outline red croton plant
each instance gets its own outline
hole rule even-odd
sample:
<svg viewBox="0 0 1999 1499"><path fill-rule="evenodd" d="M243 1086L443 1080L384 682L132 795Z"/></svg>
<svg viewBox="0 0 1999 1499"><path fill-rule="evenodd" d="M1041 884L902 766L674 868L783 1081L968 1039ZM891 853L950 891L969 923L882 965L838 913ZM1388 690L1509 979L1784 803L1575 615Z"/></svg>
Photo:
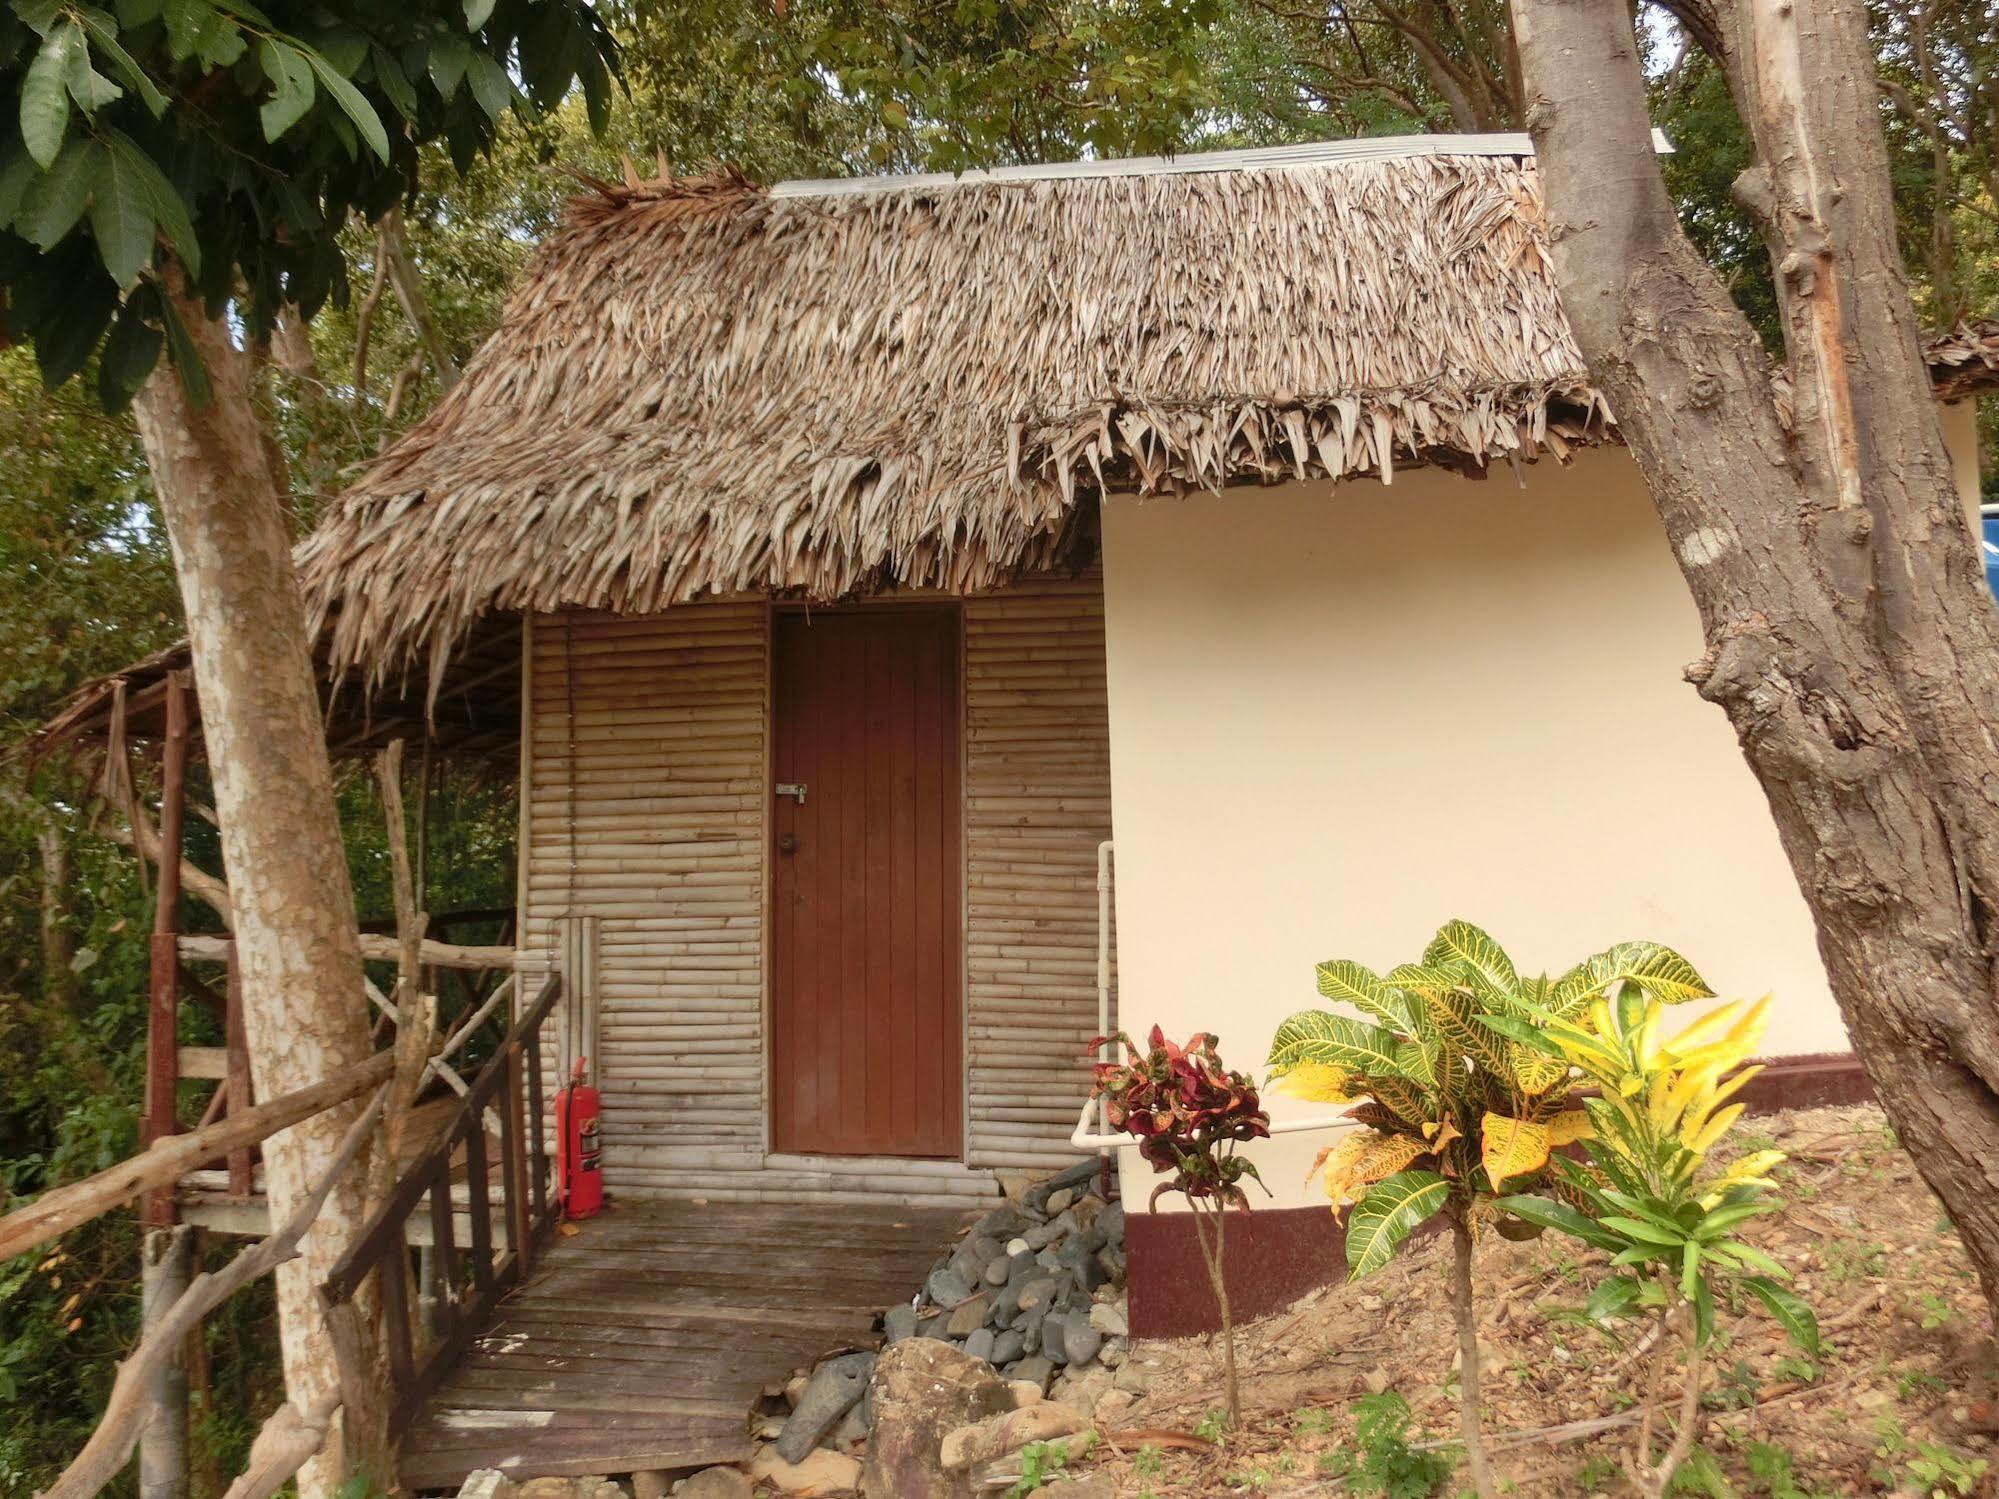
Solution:
<svg viewBox="0 0 1999 1499"><path fill-rule="evenodd" d="M1222 1065L1214 1036L1197 1032L1184 1047L1169 1041L1156 1025L1143 1052L1122 1032L1092 1041L1093 1055L1116 1042L1131 1059L1123 1062L1099 1060L1094 1065L1094 1088L1103 1098L1106 1123L1137 1138L1141 1155L1157 1172L1173 1174L1154 1189L1148 1206L1173 1193L1185 1195L1192 1209L1196 1235L1217 1304L1223 1331L1226 1406L1231 1426L1239 1425L1240 1413L1232 1319L1223 1265L1228 1207L1250 1208L1244 1178L1262 1181L1252 1160L1237 1153L1238 1144L1269 1135L1269 1121L1251 1079Z"/></svg>

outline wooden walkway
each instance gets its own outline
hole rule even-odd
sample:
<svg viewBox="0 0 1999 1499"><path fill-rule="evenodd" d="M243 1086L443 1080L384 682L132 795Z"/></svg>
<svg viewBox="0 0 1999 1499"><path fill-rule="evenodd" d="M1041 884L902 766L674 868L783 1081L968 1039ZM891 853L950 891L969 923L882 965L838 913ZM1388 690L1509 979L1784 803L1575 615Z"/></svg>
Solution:
<svg viewBox="0 0 1999 1499"><path fill-rule="evenodd" d="M410 1489L456 1488L470 1471L491 1466L517 1478L624 1473L747 1460L747 1418L765 1386L827 1353L877 1344L871 1322L882 1308L909 1297L967 1218L957 1210L664 1203L617 1206L555 1238L526 1285L515 1291L421 1412L401 1443L400 1474Z"/></svg>

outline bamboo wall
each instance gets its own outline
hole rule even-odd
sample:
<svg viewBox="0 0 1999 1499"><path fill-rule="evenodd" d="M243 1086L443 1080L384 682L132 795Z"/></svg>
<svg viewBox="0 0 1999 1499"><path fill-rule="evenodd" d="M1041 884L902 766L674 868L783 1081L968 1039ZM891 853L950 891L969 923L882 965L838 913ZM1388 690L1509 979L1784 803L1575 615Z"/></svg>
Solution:
<svg viewBox="0 0 1999 1499"><path fill-rule="evenodd" d="M578 975L579 1013L563 1018L564 1032L594 1038L604 1109L606 1185L631 1196L700 1195L716 1199L867 1198L890 1188L902 1202L957 1201L990 1194L995 1170L1048 1170L1076 1159L1065 1141L1088 1080L1081 1050L1096 1028L1096 847L1110 832L1101 581L1093 578L969 600L965 609L967 1161L766 1160L763 1087L768 607L758 602L701 604L643 618L588 614L537 617L529 634L523 773L521 967L541 971L564 952L587 955L591 971Z"/></svg>

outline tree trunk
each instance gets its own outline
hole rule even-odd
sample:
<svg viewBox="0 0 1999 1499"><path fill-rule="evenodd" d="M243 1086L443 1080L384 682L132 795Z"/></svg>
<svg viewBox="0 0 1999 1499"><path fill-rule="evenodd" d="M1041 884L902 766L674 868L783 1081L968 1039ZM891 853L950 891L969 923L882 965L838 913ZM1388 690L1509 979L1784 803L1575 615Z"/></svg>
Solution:
<svg viewBox="0 0 1999 1499"><path fill-rule="evenodd" d="M68 1010L75 1006L77 995L76 975L73 970L74 952L68 905L69 863L64 833L46 807L35 809L34 824L41 874L39 903L41 960L43 972L43 993L46 1003Z"/></svg>
<svg viewBox="0 0 1999 1499"><path fill-rule="evenodd" d="M258 1096L276 1099L361 1061L371 1053L354 908L282 504L283 483L251 400L248 359L197 300L180 294L175 303L213 384L213 400L197 408L164 362L142 389L135 410L181 584L234 915L247 1037ZM316 1288L362 1220L364 1172L335 1184L321 1222L277 1277L282 1354L289 1397L298 1409L314 1408L339 1389ZM327 1166L362 1105L351 1101L277 1135L264 1148L272 1220L283 1221ZM341 1463L322 1456L299 1475L303 1499L331 1495ZM347 1432L346 1449L386 1478L382 1432Z"/></svg>
<svg viewBox="0 0 1999 1499"><path fill-rule="evenodd" d="M1760 783L1817 928L1819 946L1848 1028L1890 1119L1961 1233L1993 1305L1999 1308L1999 1024L1995 1024L1995 910L1999 905L1999 627L1953 481L1898 254L1864 10L1855 0L1723 0L1714 17L1724 65L1757 153L1735 191L1761 222L1778 274L1790 391L1788 412L1754 333L1679 228L1654 156L1630 14L1622 0L1512 0L1558 284L1579 344L1643 472L1704 626L1708 648L1687 677L1727 713Z"/></svg>
<svg viewBox="0 0 1999 1499"><path fill-rule="evenodd" d="M1482 1433L1482 1359L1474 1297L1473 1270L1473 1238L1465 1204L1454 1204L1447 1210L1454 1244L1451 1289L1453 1313L1459 1344L1459 1395L1461 1436L1466 1450L1467 1471L1478 1499L1496 1499L1497 1493Z"/></svg>

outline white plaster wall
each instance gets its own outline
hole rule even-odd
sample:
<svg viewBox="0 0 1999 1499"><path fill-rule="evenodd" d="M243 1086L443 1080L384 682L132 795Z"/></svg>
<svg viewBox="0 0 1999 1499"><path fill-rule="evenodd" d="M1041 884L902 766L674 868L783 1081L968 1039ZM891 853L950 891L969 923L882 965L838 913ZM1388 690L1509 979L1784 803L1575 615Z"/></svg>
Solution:
<svg viewBox="0 0 1999 1499"><path fill-rule="evenodd" d="M1847 1050L1807 916L1762 795L1723 716L1681 679L1703 647L1698 620L1628 453L1610 449L1477 484L1430 469L1405 473L1392 484L1302 485L1164 500L1113 497L1103 510L1121 1024L1137 1035L1156 1020L1175 1036L1212 1029L1232 1065L1260 1073L1273 1029L1292 1010L1315 1004L1314 963L1340 955L1383 969L1415 958L1440 922L1458 916L1487 927L1526 971L1556 971L1617 940L1649 937L1681 948L1723 996L1776 994L1768 1054ZM1280 1202L1308 1202L1301 1178L1326 1135L1305 1133L1259 1146L1258 1158ZM1274 1117L1325 1111L1274 1098ZM1946 426L1961 445L1970 423L1951 410ZM1127 1151L1126 1172L1149 1172Z"/></svg>

